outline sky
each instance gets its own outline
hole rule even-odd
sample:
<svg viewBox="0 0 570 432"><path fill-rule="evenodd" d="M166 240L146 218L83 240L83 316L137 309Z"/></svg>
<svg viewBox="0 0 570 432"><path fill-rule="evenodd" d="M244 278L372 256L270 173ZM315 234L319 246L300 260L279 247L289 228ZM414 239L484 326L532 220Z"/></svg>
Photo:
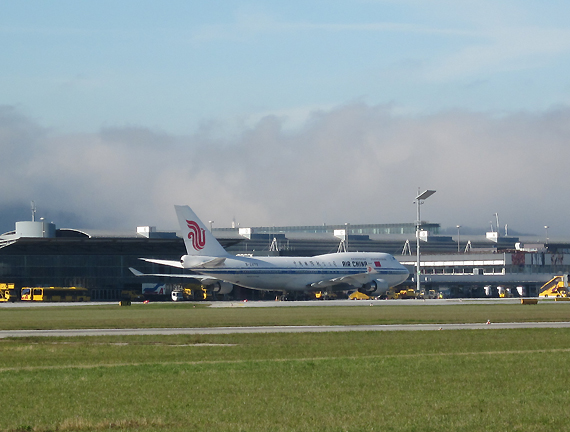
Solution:
<svg viewBox="0 0 570 432"><path fill-rule="evenodd" d="M35 201L38 216L54 222L58 228L134 229L140 224L175 230L174 204L187 204L215 227L252 226L415 222L415 195L428 188L438 191L422 205L422 219L446 227L489 228L499 214L500 230L544 236L570 238L567 168L570 150L570 3L565 1L509 0L304 0L275 1L217 0L123 1L0 0L0 152L2 172L0 191L0 233L14 229L14 221L31 219L30 202Z"/></svg>

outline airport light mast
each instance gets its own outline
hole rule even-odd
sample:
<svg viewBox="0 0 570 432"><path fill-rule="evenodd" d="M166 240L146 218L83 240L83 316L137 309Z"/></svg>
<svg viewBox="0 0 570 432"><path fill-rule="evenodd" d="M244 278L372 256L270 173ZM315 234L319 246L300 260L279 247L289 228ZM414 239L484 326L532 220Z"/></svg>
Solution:
<svg viewBox="0 0 570 432"><path fill-rule="evenodd" d="M460 253L460 231L461 225L456 225L457 231L458 233L457 248L458 253Z"/></svg>
<svg viewBox="0 0 570 432"><path fill-rule="evenodd" d="M420 209L421 204L428 198L436 192L435 190L426 190L420 194L416 198L417 209L416 232L416 253L417 257L416 274L416 290L419 295L420 289L420 276L421 272L420 263L420 230L421 226Z"/></svg>

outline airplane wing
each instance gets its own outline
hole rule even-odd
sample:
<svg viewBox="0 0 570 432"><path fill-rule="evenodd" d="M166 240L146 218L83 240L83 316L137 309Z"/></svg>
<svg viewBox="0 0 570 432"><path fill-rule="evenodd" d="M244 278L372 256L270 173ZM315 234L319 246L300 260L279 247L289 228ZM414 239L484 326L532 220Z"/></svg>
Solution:
<svg viewBox="0 0 570 432"><path fill-rule="evenodd" d="M316 289L320 289L332 287L336 285L348 285L356 287L359 287L374 280L378 278L379 273L369 267L366 272L353 275L344 276L327 280L320 281L311 284L310 287Z"/></svg>
<svg viewBox="0 0 570 432"><path fill-rule="evenodd" d="M173 278L190 278L195 279L200 281L206 285L212 284L220 280L212 277L194 274L165 274L155 273L153 274L143 273L129 266L129 270L137 277L144 276L170 277Z"/></svg>

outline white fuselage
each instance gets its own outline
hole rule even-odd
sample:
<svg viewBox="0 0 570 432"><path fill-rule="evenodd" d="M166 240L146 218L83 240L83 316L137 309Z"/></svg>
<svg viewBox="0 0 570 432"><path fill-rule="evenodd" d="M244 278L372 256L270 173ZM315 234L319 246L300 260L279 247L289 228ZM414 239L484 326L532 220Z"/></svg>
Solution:
<svg viewBox="0 0 570 432"><path fill-rule="evenodd" d="M397 261L392 255L384 253L362 252L345 252L306 257L244 257L228 255L223 263L219 266L199 268L194 267L190 268L197 273L241 286L263 290L302 291L318 288L315 284L324 281L343 278L357 275L365 283L375 280L385 281L389 287L395 286L406 280L409 274L408 270Z"/></svg>

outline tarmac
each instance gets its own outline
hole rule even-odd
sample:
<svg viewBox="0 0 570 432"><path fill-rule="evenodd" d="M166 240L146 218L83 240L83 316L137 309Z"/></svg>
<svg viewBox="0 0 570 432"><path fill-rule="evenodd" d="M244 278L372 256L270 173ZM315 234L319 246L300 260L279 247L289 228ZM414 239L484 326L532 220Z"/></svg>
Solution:
<svg viewBox="0 0 570 432"><path fill-rule="evenodd" d="M0 331L0 339L11 337L60 337L83 336L113 336L158 335L207 335L230 334L261 333L312 333L335 332L374 331L428 331L461 330L488 330L511 329L548 328L570 328L570 322L526 322L522 323L479 323L457 324L423 324L369 325L323 326L274 326L240 327L190 328L152 328L120 329L75 329L53 330L6 330Z"/></svg>

